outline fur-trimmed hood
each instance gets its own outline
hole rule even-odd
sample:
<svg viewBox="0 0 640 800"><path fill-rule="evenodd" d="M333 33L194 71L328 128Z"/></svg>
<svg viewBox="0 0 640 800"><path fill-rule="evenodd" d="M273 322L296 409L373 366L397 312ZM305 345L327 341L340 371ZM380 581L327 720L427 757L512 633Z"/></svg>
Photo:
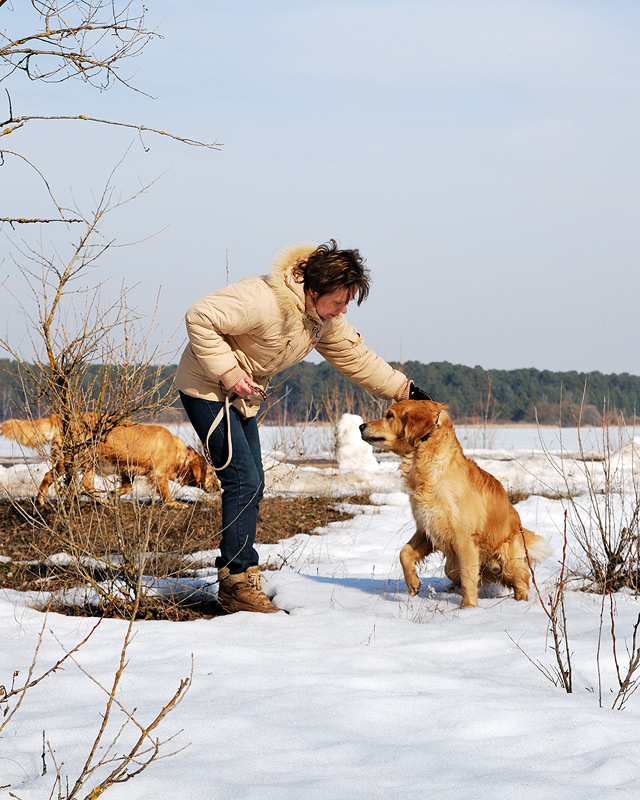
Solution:
<svg viewBox="0 0 640 800"><path fill-rule="evenodd" d="M292 323L307 313L303 284L294 278L292 271L299 263L305 260L317 249L318 245L311 243L290 244L279 252L272 263L271 269L266 279L276 298L277 303L282 310L286 319ZM316 314L308 314L313 318Z"/></svg>

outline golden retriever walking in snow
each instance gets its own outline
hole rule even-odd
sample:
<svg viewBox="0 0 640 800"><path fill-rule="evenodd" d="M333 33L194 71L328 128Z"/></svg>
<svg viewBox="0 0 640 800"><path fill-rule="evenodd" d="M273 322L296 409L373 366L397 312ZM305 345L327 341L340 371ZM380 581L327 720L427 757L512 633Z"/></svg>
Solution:
<svg viewBox="0 0 640 800"><path fill-rule="evenodd" d="M84 473L82 485L89 495L94 493L94 475L93 462L105 472L115 472L121 476L120 494L130 492L134 475L144 475L154 483L164 502L173 503L169 481L175 481L181 485L198 487L207 492L213 492L218 484L215 474L204 458L163 426L145 424L118 425L106 435L103 440L87 445L87 460L89 467ZM46 443L59 447L63 442L62 422L56 414L46 417L30 420L7 420L0 425L0 434L27 447L39 447ZM62 462L58 460L46 474L39 487L37 500L41 505L44 501L48 488L63 471ZM96 419L94 415L86 414L75 425L75 435L91 439Z"/></svg>
<svg viewBox="0 0 640 800"><path fill-rule="evenodd" d="M462 589L462 608L477 606L479 583L499 583L513 589L516 600L527 600L530 580L527 555L531 562L542 561L551 554L551 547L543 538L523 528L518 514L499 481L465 456L455 434L446 405L426 400L405 400L391 405L384 418L360 425L361 437L373 446L393 452L403 457L401 468L410 496L411 505L416 524L416 533L401 550L400 560L408 593L415 596L421 588L415 565L434 551L441 551L446 558L445 573L454 584Z"/></svg>

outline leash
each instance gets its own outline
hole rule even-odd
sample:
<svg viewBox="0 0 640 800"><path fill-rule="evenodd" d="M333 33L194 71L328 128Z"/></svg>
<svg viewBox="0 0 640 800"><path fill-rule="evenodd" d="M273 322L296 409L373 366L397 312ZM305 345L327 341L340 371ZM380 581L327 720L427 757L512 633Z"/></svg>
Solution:
<svg viewBox="0 0 640 800"><path fill-rule="evenodd" d="M215 471L224 470L229 464L231 460L233 451L231 433L230 405L231 399L237 397L235 394L226 396L224 404L213 421L209 429L205 440L203 444L204 448L204 454L207 462ZM225 413L227 418L227 436L229 453L226 462L221 466L217 466L213 463L208 446L209 438L219 425Z"/></svg>
<svg viewBox="0 0 640 800"><path fill-rule="evenodd" d="M231 461L233 453L233 449L231 433L231 425L230 406L231 402L239 397L235 392L227 395L223 406L214 419L209 429L205 440L203 444L205 457L209 465L217 472L225 469ZM214 465L210 453L208 444L209 439L212 434L220 424L225 414L227 419L227 429L226 429L229 453L225 463L221 466ZM258 395L261 399L266 401L267 395L263 390L256 386L254 390L254 395Z"/></svg>

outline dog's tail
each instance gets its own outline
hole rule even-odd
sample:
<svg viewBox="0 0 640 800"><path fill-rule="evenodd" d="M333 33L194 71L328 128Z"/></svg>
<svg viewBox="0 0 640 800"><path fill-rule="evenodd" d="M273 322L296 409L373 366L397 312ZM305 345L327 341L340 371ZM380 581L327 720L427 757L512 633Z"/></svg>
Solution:
<svg viewBox="0 0 640 800"><path fill-rule="evenodd" d="M532 563L539 563L545 560L553 554L553 549L548 541L542 537L524 528L522 529L525 545L529 558Z"/></svg>
<svg viewBox="0 0 640 800"><path fill-rule="evenodd" d="M60 435L60 426L54 415L34 420L18 420L10 419L0 423L0 433L6 438L17 441L21 446L35 448L59 439Z"/></svg>

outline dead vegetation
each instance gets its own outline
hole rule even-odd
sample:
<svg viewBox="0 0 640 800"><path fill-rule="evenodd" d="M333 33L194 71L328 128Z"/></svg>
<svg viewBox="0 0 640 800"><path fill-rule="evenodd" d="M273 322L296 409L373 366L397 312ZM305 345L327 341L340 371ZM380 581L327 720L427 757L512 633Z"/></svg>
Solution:
<svg viewBox="0 0 640 800"><path fill-rule="evenodd" d="M82 551L65 546L66 529L55 503L39 509L30 501L0 503L0 554L5 560L0 561L0 588L51 593L78 586L81 582L90 585L111 580L121 580L127 568L131 569L134 559L126 557L126 541L139 543L141 530L145 532L144 574L148 576L175 579L193 575L194 567L189 555L199 553L197 567L202 569L213 565L214 555L208 553L219 546L221 519L219 503L202 502L178 507L126 502L113 506L82 502L75 527L84 531ZM342 510L339 504L344 501L355 504L368 503L368 498L359 496L350 498L302 497L297 498L267 497L261 503L256 543L274 543L300 533L310 534L332 522L353 518L353 513ZM190 602L186 599L178 604L151 597L141 600L137 618L181 620L218 614L216 603ZM56 606L55 610L67 613L130 618L132 603L107 592L101 609Z"/></svg>

